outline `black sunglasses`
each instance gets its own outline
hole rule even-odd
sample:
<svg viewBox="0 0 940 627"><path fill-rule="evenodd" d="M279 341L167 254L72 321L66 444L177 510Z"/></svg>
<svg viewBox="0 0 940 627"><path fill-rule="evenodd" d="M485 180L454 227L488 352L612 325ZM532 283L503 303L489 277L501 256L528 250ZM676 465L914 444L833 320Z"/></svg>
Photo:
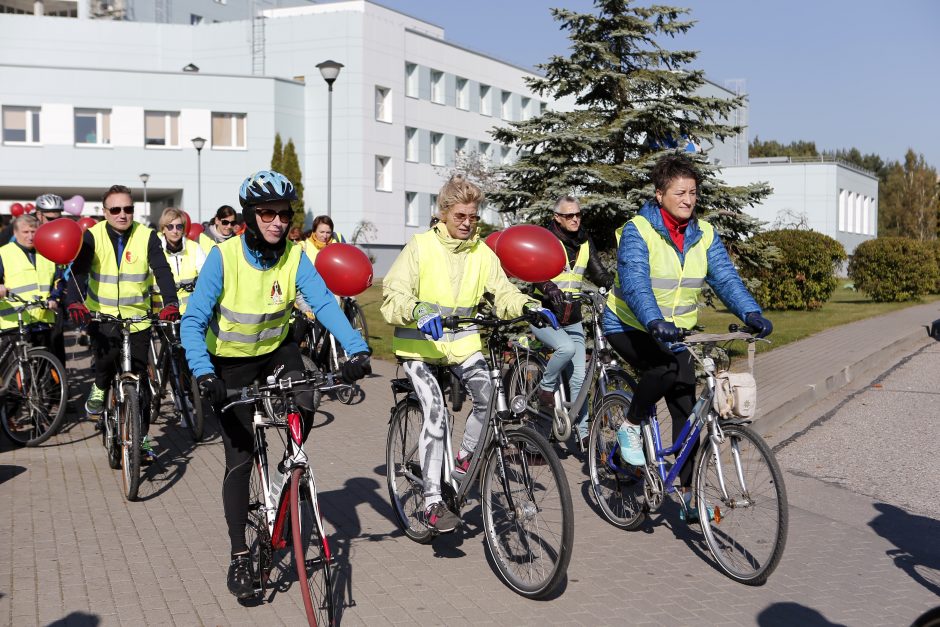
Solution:
<svg viewBox="0 0 940 627"><path fill-rule="evenodd" d="M235 224L237 222L234 220L219 219L220 224L223 226L231 226Z"/></svg>
<svg viewBox="0 0 940 627"><path fill-rule="evenodd" d="M167 224L164 228L168 230L172 230L183 231L185 226L186 225L180 224Z"/></svg>
<svg viewBox="0 0 940 627"><path fill-rule="evenodd" d="M288 209L280 211L275 211L271 209L261 209L256 211L256 215L260 218L263 223L271 223L276 215L279 218L281 223L286 224L290 222L294 213L292 209Z"/></svg>
<svg viewBox="0 0 940 627"><path fill-rule="evenodd" d="M134 212L134 206L125 206L123 207L111 207L106 209L110 215L115 216L119 214L123 211L125 214L132 215Z"/></svg>
<svg viewBox="0 0 940 627"><path fill-rule="evenodd" d="M555 215L562 218L566 220L570 220L581 217L583 213L579 212L567 213L555 213Z"/></svg>

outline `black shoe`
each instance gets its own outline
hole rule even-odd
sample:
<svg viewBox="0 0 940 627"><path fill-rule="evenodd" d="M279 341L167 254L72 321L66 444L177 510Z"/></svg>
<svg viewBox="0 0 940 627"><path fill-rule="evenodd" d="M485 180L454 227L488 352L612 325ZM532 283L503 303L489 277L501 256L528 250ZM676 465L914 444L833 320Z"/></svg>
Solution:
<svg viewBox="0 0 940 627"><path fill-rule="evenodd" d="M255 580L250 558L248 554L233 556L228 573L227 583L228 589L234 596L240 599L245 599L255 595L254 579Z"/></svg>
<svg viewBox="0 0 940 627"><path fill-rule="evenodd" d="M537 394L538 400L538 406L539 412L546 414L550 416L554 416L555 410L555 395L553 391L548 391L539 389Z"/></svg>

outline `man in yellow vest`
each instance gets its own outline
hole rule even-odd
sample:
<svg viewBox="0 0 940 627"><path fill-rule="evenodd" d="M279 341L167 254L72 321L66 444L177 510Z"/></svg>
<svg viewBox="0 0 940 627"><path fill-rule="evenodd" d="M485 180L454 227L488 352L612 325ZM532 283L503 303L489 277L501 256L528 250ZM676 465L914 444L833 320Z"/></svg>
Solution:
<svg viewBox="0 0 940 627"><path fill-rule="evenodd" d="M561 274L550 281L534 284L536 294L542 297L542 305L552 310L558 319L561 329L530 327L533 334L545 345L551 348L553 353L545 368L538 393L540 410L550 415L554 412L555 401L554 393L563 372L567 372L571 401L577 397L585 377L585 337L580 304L567 299L565 294L576 294L581 291L585 275L599 287L609 288L613 279L598 258L596 247L582 228L582 210L577 198L566 194L555 202L553 219L548 228L561 242L565 250L567 263ZM587 414L588 404L584 403L575 421L575 433L580 449L584 450L588 432Z"/></svg>
<svg viewBox="0 0 940 627"><path fill-rule="evenodd" d="M26 214L18 217L13 221L14 240L0 248L0 299L6 299L8 294L13 294L27 301L33 301L37 296L47 302L49 309L30 309L23 312L23 320L30 333L30 340L33 345L50 347L52 343L52 332L58 305L53 289L61 274L54 263L37 252L34 246L34 238L39 222L36 216ZM4 300L0 300L0 333L7 334L18 330L18 321L14 309L19 303Z"/></svg>
<svg viewBox="0 0 940 627"><path fill-rule="evenodd" d="M162 294L168 295L158 317L164 320L180 319L174 279L155 230L133 221L134 205L129 188L122 185L112 185L104 195L102 203L105 220L84 232L81 250L72 265L72 271L77 281L68 281L68 312L74 323L81 325L89 324L89 310L126 318L148 315L150 311L150 287L156 282ZM121 337L120 328L113 323L93 323L88 327L94 353L95 380L87 398L85 408L90 415L100 415L103 410L105 392L115 374L120 356ZM145 375L149 345L149 321L133 324L131 336L132 369L137 374ZM155 459L151 441L147 435L149 412L143 411L142 447L145 462ZM147 386L142 386L141 407L148 407ZM83 299L77 286L87 284L87 297Z"/></svg>
<svg viewBox="0 0 940 627"><path fill-rule="evenodd" d="M292 182L276 171L260 171L246 178L238 192L246 227L244 237L232 237L210 250L181 324L181 337L191 371L196 377L204 396L218 408L230 394L283 370L282 378L301 378L304 369L299 346L288 331L295 298L301 293L320 321L347 349L350 357L342 366L342 378L351 384L371 372L368 345L348 322L322 278L299 247L287 241L287 233L294 214L290 202L298 199ZM249 502L249 487L254 447L251 406L241 406L221 415L220 422L226 465L223 483L223 505L232 550L227 582L229 591L239 599L254 595L254 576L245 536ZM303 419L303 439L309 434L315 409L312 389L296 394Z"/></svg>
<svg viewBox="0 0 940 627"><path fill-rule="evenodd" d="M674 440L692 412L695 397L695 374L691 356L685 350L671 351L668 344L681 338L679 329L691 329L697 322L698 300L702 287L708 283L728 309L763 337L771 333L773 327L742 281L717 233L710 223L693 216L702 177L694 163L686 156L672 154L661 158L650 171L656 198L647 202L636 216L617 231L618 249L618 275L605 312L603 328L609 342L628 363L641 373L627 418L618 432L622 458L627 464L642 465L646 463L639 425L656 402L664 397L672 419ZM689 504L693 464L686 464L679 476L688 507L680 511L684 520L687 509L693 520L698 514ZM694 460L698 444L689 455Z"/></svg>
<svg viewBox="0 0 940 627"><path fill-rule="evenodd" d="M469 466L469 459L478 442L492 389L479 333L471 330L443 331L442 316L473 316L485 292L493 294L496 313L502 317L515 317L528 310L533 320L542 319L558 328L553 314L519 291L507 278L496 256L477 235L478 209L484 198L482 191L461 175L455 175L441 189L438 196L439 223L426 232L414 236L399 255L384 279L382 313L386 321L395 327L392 346L417 394L424 413L423 427L419 436L418 452L424 478L425 524L441 532L454 531L460 520L442 501L440 480L444 451L444 423L447 414L443 394L428 364L447 365L462 381L472 398L473 408L467 422L456 462L458 472L465 472Z"/></svg>

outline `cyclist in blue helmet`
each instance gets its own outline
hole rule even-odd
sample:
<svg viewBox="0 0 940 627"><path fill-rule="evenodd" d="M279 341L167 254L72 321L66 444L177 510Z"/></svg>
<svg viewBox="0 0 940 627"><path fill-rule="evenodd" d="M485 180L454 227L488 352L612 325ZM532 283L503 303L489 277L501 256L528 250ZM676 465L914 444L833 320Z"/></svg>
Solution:
<svg viewBox="0 0 940 627"><path fill-rule="evenodd" d="M300 247L286 240L294 213L290 203L298 198L292 183L281 173L264 170L247 177L240 187L239 197L246 226L244 236L231 238L211 248L183 318L181 334L189 365L204 395L218 408L233 393L280 371L282 378L302 376L303 368L299 346L288 331L294 300L301 294L318 319L346 348L351 356L343 365L342 376L350 384L371 372L368 346L359 333L352 328L330 291ZM226 467L222 490L225 516L231 543L231 560L227 580L229 592L241 599L254 595L254 577L245 539L253 449L252 408L242 405L220 415ZM296 395L304 420L304 440L309 433L315 409L312 389Z"/></svg>

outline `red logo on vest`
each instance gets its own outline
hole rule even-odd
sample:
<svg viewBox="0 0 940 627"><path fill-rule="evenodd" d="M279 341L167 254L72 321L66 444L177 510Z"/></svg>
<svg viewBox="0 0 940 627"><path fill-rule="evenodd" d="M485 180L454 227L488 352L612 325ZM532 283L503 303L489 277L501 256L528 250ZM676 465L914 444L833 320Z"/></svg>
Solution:
<svg viewBox="0 0 940 627"><path fill-rule="evenodd" d="M134 263L135 259L131 251L130 250L126 250L124 254L125 261L129 263Z"/></svg>

